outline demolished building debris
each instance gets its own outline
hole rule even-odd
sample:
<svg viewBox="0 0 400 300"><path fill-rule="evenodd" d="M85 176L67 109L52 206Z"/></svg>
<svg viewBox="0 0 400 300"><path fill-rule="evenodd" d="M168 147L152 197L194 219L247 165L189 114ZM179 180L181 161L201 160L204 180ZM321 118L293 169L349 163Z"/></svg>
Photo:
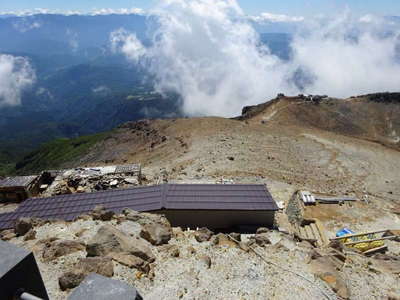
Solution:
<svg viewBox="0 0 400 300"><path fill-rule="evenodd" d="M48 197L55 195L78 193L87 193L117 188L125 188L137 186L141 184L141 168L140 164L131 164L127 165L120 165L80 168L58 171L47 171L53 176L54 180L46 189L41 196Z"/></svg>

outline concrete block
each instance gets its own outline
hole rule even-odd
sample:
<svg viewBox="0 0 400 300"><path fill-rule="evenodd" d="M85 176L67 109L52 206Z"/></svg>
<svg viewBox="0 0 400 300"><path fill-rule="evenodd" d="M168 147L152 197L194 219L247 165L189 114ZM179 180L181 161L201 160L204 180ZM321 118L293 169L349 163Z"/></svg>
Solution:
<svg viewBox="0 0 400 300"><path fill-rule="evenodd" d="M135 288L123 282L116 280L110 279L94 273L90 273L85 279L70 295L67 300L90 300L94 299L99 300L108 300L112 299L125 300L141 300L143 299L139 294Z"/></svg>
<svg viewBox="0 0 400 300"><path fill-rule="evenodd" d="M43 299L49 299L38 267L33 253L9 243L0 240L0 299L13 299L18 291L22 291Z"/></svg>

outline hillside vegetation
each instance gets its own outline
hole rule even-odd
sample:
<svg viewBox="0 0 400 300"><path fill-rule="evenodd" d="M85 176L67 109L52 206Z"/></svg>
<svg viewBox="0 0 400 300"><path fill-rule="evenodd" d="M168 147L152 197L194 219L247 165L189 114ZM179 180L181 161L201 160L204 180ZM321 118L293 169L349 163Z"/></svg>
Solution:
<svg viewBox="0 0 400 300"><path fill-rule="evenodd" d="M45 144L35 151L26 156L16 164L15 173L22 174L38 172L47 169L56 169L66 165L70 164L80 157L81 157L89 152L90 148L98 142L106 138L110 133L106 132L93 135L80 137L71 139L64 138L55 140Z"/></svg>

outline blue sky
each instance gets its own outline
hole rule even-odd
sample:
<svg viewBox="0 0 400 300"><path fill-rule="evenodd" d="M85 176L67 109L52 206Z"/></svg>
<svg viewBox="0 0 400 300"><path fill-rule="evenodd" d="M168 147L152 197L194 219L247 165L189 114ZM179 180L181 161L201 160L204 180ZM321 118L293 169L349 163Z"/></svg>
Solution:
<svg viewBox="0 0 400 300"><path fill-rule="evenodd" d="M264 12L268 12L278 14L282 14L304 16L308 16L316 14L328 14L343 11L347 6L355 14L366 14L373 13L381 15L400 15L400 0L238 0L238 1L247 14L258 14ZM94 9L109 8L113 9L138 7L147 10L157 1L149 0L48 0L0 0L0 12L9 11L13 11L30 10L36 8L44 8L52 10L61 10L65 11L72 10L76 10L88 12Z"/></svg>

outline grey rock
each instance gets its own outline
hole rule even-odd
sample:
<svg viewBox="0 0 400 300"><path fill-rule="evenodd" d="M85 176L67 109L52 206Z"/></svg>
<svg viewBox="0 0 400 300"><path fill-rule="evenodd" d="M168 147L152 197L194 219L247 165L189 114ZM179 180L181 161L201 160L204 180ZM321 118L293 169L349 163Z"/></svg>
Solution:
<svg viewBox="0 0 400 300"><path fill-rule="evenodd" d="M85 278L85 274L84 273L74 272L65 272L59 279L59 285L61 289L61 290L65 291L65 290L74 288L78 286Z"/></svg>
<svg viewBox="0 0 400 300"><path fill-rule="evenodd" d="M21 218L16 221L14 229L16 234L19 236L24 236L27 232L33 228L33 224L34 222L32 218Z"/></svg>
<svg viewBox="0 0 400 300"><path fill-rule="evenodd" d="M83 243L75 241L69 240L56 240L54 241L45 243L45 244L42 255L44 261L51 261L59 257L76 252L85 250L85 246Z"/></svg>
<svg viewBox="0 0 400 300"><path fill-rule="evenodd" d="M255 243L260 246L263 247L267 245L271 244L271 242L269 238L265 233L260 233L262 234L256 234L254 237Z"/></svg>
<svg viewBox="0 0 400 300"><path fill-rule="evenodd" d="M199 242L205 242L210 240L213 235L213 232L208 229L209 228L203 227L196 231L194 235L195 239Z"/></svg>
<svg viewBox="0 0 400 300"><path fill-rule="evenodd" d="M8 241L15 237L16 237L16 235L14 229L9 229L11 230L3 230L1 233L1 240L6 241Z"/></svg>
<svg viewBox="0 0 400 300"><path fill-rule="evenodd" d="M232 233L228 234L234 239L235 239L235 240L240 242L241 240L241 234L239 233Z"/></svg>
<svg viewBox="0 0 400 300"><path fill-rule="evenodd" d="M34 240L36 237L36 231L33 229L30 230L26 233L24 237L24 241Z"/></svg>
<svg viewBox="0 0 400 300"><path fill-rule="evenodd" d="M172 236L172 230L171 226L167 226L163 224L157 223L153 223L151 224L147 224L143 226L141 232L140 231L140 236L148 241L152 244L154 245L158 245L167 244L171 238Z"/></svg>
<svg viewBox="0 0 400 300"><path fill-rule="evenodd" d="M134 287L120 281L114 280L95 274L89 274L85 279L78 288L75 289L68 298L68 300L90 300L94 299L99 300L107 300L111 299L126 300L141 300L143 299Z"/></svg>
<svg viewBox="0 0 400 300"><path fill-rule="evenodd" d="M172 227L171 226L168 220L165 216L160 214L144 213L140 213L131 209L127 208L125 208L122 212L126 219L135 222L139 223L141 225L151 224L155 223L163 225L168 227Z"/></svg>
<svg viewBox="0 0 400 300"><path fill-rule="evenodd" d="M124 181L125 183L133 185L139 185L139 182L137 178L131 177L129 178L125 178Z"/></svg>
<svg viewBox="0 0 400 300"><path fill-rule="evenodd" d="M137 236L131 237L110 225L103 225L98 231L91 241L87 244L86 249L88 256L105 256L111 253L116 252L114 253L124 252L139 257L144 260L149 261L154 261L155 257L150 248L146 244L144 240Z"/></svg>
<svg viewBox="0 0 400 300"><path fill-rule="evenodd" d="M267 233L270 231L269 229L264 227L261 227L257 229L256 234L260 234Z"/></svg>
<svg viewBox="0 0 400 300"><path fill-rule="evenodd" d="M238 246L236 242L231 239L226 235L222 233L219 233L212 238L211 243L213 245L227 247L236 247Z"/></svg>
<svg viewBox="0 0 400 300"><path fill-rule="evenodd" d="M100 205L95 207L91 214L92 214L93 219L95 220L110 221L113 217L115 214L113 211L107 210L104 206Z"/></svg>
<svg viewBox="0 0 400 300"><path fill-rule="evenodd" d="M132 255L128 253L112 253L108 255L112 258L112 259L121 264L130 268L135 268L139 270L143 271L146 264L147 264L144 260L139 257Z"/></svg>
<svg viewBox="0 0 400 300"><path fill-rule="evenodd" d="M78 271L85 274L94 273L108 277L112 277L114 274L114 266L111 258L107 257L87 257L85 258L81 258L78 262L76 266Z"/></svg>

